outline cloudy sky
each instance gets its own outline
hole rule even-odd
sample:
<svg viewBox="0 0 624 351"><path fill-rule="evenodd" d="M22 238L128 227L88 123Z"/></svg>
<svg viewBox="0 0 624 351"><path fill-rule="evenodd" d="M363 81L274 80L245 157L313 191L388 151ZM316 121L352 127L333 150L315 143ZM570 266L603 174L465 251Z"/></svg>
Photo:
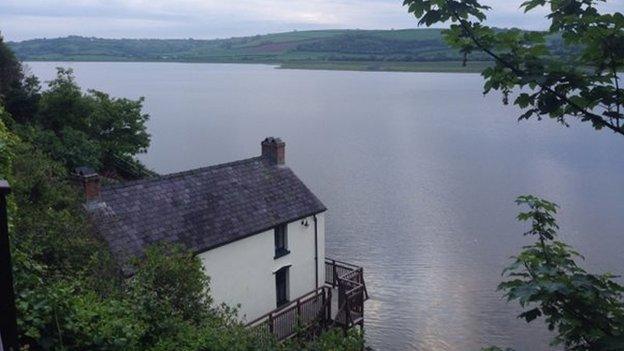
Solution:
<svg viewBox="0 0 624 351"><path fill-rule="evenodd" d="M380 29L416 28L416 22L402 6L402 0L0 0L0 30L6 39L16 41L34 38L76 35L112 38L220 38L295 30L341 28ZM488 19L489 24L504 27L512 26L533 29L544 28L543 12L536 11L525 16L517 9L522 0L483 0L494 8ZM624 9L624 0L610 0L609 9Z"/></svg>

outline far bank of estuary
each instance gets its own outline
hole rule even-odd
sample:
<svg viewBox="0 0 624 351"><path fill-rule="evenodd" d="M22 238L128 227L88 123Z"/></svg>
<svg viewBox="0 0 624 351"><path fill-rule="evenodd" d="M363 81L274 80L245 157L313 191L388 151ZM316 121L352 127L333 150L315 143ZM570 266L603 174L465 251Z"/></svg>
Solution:
<svg viewBox="0 0 624 351"><path fill-rule="evenodd" d="M112 63L116 62L153 63L178 63L201 64L251 64L255 65L262 64L273 66L279 69L326 70L339 71L396 72L446 73L479 73L492 64L491 62L483 61L469 61L464 65L458 61L438 61L404 62L362 61L289 61L282 62L278 61L255 62L235 61L209 61L175 60L134 60L123 58L116 58L93 56L76 56L74 57L65 57L61 59L43 59L31 60L31 62L65 62L69 63L88 62L107 62Z"/></svg>
<svg viewBox="0 0 624 351"><path fill-rule="evenodd" d="M430 62L381 62L375 61L369 62L365 61L363 62L351 61L347 62L337 61L301 61L297 62L288 62L280 63L278 68L283 69L329 70L346 71L368 71L391 72L407 72L452 73L478 73L484 71L482 70L493 63L483 61L467 62L466 66L459 62L438 61Z"/></svg>
<svg viewBox="0 0 624 351"><path fill-rule="evenodd" d="M398 30L335 30L297 31L224 39L115 39L72 36L57 38L42 38L8 43L19 59L25 61L124 62L245 63L277 65L281 68L327 70L356 71L433 72L479 72L490 63L488 56L475 52L469 57L470 61L466 66L462 65L463 55L456 49L446 43L442 29L429 28ZM559 46L556 38L550 38L548 44L555 52Z"/></svg>

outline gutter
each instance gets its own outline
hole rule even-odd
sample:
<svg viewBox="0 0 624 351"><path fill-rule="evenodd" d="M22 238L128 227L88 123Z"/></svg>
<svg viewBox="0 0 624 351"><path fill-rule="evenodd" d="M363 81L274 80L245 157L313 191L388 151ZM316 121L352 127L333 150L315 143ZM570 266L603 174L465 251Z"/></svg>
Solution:
<svg viewBox="0 0 624 351"><path fill-rule="evenodd" d="M318 233L317 218L316 214L313 215L314 225L314 230L315 238L314 236L315 244L315 254L314 258L315 262L315 287L317 290L319 286L318 281Z"/></svg>

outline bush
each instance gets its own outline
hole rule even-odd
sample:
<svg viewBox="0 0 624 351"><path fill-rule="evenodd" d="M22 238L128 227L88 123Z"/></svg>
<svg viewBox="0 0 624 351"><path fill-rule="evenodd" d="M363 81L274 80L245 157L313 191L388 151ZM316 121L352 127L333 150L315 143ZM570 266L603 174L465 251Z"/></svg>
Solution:
<svg viewBox="0 0 624 351"><path fill-rule="evenodd" d="M39 126L26 125L17 127L17 131L22 138L33 145L37 145L38 150L44 152L50 157L57 161L67 169L72 170L80 166L88 165L96 170L102 168L102 151L100 145L83 132L69 127L65 127L57 133L50 130L44 129Z"/></svg>
<svg viewBox="0 0 624 351"><path fill-rule="evenodd" d="M364 349L364 338L361 332L356 329L350 329L345 337L342 330L334 329L321 334L318 338L308 342L303 342L295 340L282 345L285 350L305 350L310 351L333 350L356 351L360 351Z"/></svg>
<svg viewBox="0 0 624 351"><path fill-rule="evenodd" d="M85 94L76 83L71 69L58 68L56 79L50 82L50 88L42 93L34 123L24 131L31 141L41 147L53 157L63 163L70 169L76 166L89 165L97 169L113 169L115 165L110 162L116 157L130 157L145 151L149 145L150 137L146 130L146 124L150 116L142 112L143 99L133 100L121 98L111 98L108 94L91 89Z"/></svg>

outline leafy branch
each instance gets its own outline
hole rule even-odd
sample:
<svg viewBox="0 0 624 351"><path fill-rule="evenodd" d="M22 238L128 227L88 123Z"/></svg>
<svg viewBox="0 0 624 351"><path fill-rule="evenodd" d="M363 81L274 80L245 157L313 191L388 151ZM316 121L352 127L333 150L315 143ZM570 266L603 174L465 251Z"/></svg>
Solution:
<svg viewBox="0 0 624 351"><path fill-rule="evenodd" d="M505 292L506 299L518 301L521 306L527 309L518 316L530 322L543 315L550 330L557 330L557 335L553 342L554 345L564 344L568 350L620 350L624 344L624 287L614 281L614 276L609 274L597 275L588 273L576 264L576 259L583 258L580 254L556 239L558 226L554 217L558 207L554 203L532 196L522 196L517 199L517 204L529 207L529 211L520 213L517 219L531 222L531 229L524 235L537 236L535 244L524 247L521 253L513 258L513 262L502 272L509 279L499 285L499 289Z"/></svg>
<svg viewBox="0 0 624 351"><path fill-rule="evenodd" d="M482 73L486 80L484 92L501 90L505 104L514 88L523 89L526 85L531 89L531 93L521 91L513 103L526 110L518 120L528 119L534 116L539 120L546 115L567 127L566 116L576 116L583 122L590 121L595 129L607 128L620 135L624 135L622 107L624 103L624 96L620 87L618 73L624 65L624 17L621 13L609 14L599 14L594 5L595 0L529 0L522 4L526 12L540 6L549 5L551 26L547 32L530 32L514 29L506 30L494 29L481 24L486 18L485 11L492 9L481 4L476 0L405 0L403 4L409 6L409 11L419 18L419 23L429 26L436 23L452 22L450 29L444 32L447 42L464 54L464 65L469 54L476 50L484 53L494 61L494 66L486 69ZM569 52L551 53L546 42L560 39Z"/></svg>

